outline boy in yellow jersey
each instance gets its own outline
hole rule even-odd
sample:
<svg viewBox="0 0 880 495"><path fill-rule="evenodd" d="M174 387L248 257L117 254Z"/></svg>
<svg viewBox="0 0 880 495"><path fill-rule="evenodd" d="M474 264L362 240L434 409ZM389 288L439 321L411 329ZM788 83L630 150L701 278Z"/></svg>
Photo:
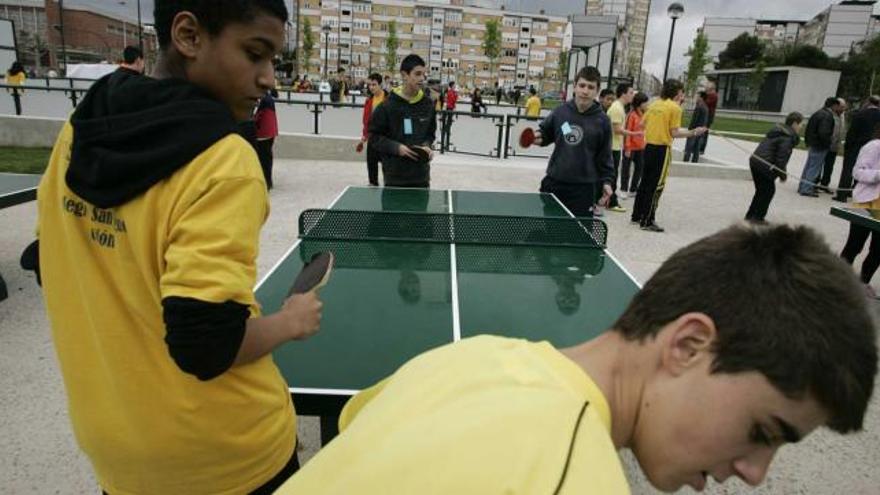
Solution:
<svg viewBox="0 0 880 495"><path fill-rule="evenodd" d="M644 154L644 164L642 178L639 186L631 220L639 223L642 230L653 232L664 232L663 228L656 224L655 217L660 198L663 192L672 156L672 143L674 138L684 138L700 136L706 132L706 127L698 127L692 130L681 130L682 107L680 106L684 97L683 85L679 80L669 79L664 84L660 98L650 105L644 117L646 147Z"/></svg>
<svg viewBox="0 0 880 495"><path fill-rule="evenodd" d="M526 116L531 117L539 117L541 108L541 99L537 96L537 92L534 87L530 87L529 91L530 95L526 103Z"/></svg>
<svg viewBox="0 0 880 495"><path fill-rule="evenodd" d="M861 429L877 371L877 338L861 285L852 272L808 227L751 227L741 223L697 242L672 255L646 284L608 332L574 347L558 350L548 343L489 336L472 337L428 352L409 361L388 378L350 399L340 418L340 434L279 490L278 494L403 494L435 495L629 494L617 449L631 449L652 486L670 492L686 485L702 491L710 477L719 482L735 476L754 486L761 483L777 450L824 425L842 433Z"/></svg>
<svg viewBox="0 0 880 495"><path fill-rule="evenodd" d="M68 400L69 413L78 444L90 460L101 488L109 494L226 494L271 492L296 470L296 418L286 384L269 353L284 342L306 338L317 330L321 304L314 295L294 296L276 314L262 317L253 293L260 228L269 213L266 185L253 145L237 134L237 123L249 119L258 100L274 86L273 58L282 46L287 12L283 0L156 0L154 16L161 53L152 78L122 70L96 81L59 135L38 192L40 265L45 300Z"/></svg>

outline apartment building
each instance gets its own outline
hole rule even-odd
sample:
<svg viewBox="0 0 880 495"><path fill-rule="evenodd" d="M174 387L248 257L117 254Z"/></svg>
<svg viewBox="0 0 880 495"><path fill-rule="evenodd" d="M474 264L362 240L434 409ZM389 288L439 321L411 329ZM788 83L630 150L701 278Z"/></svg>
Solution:
<svg viewBox="0 0 880 495"><path fill-rule="evenodd" d="M325 63L331 74L342 67L356 79L365 78L371 72L396 73L402 56L415 52L426 60L429 78L443 82L454 81L467 86L492 86L496 80L505 86L533 84L540 88L544 81L556 80L560 54L565 48L563 42L567 19L563 17L524 13L475 6L460 0L433 1L393 0L299 0L299 19L295 21L301 28L304 18L308 18L316 45L308 60L308 73L313 76L323 75ZM487 24L491 20L498 21L501 38L501 52L493 67L481 48ZM394 24L398 47L392 68L386 65L386 41Z"/></svg>
<svg viewBox="0 0 880 495"><path fill-rule="evenodd" d="M617 50L615 54L614 72L619 75L627 75L638 79L642 68L648 20L651 4L651 0L586 0L585 11L587 15L618 15L618 29Z"/></svg>
<svg viewBox="0 0 880 495"><path fill-rule="evenodd" d="M848 54L855 45L865 40L873 33L875 17L873 16L876 0L844 0L827 8L819 13L806 23L801 31L800 41L820 48L830 57Z"/></svg>
<svg viewBox="0 0 880 495"><path fill-rule="evenodd" d="M778 46L798 43L812 45L822 49L829 57L846 56L852 48L856 48L865 41L880 33L880 17L876 0L844 0L828 7L808 20L793 20L709 17L705 18L702 29L709 41L709 53L715 62L719 53L724 50L729 42L744 32L753 35L767 42Z"/></svg>

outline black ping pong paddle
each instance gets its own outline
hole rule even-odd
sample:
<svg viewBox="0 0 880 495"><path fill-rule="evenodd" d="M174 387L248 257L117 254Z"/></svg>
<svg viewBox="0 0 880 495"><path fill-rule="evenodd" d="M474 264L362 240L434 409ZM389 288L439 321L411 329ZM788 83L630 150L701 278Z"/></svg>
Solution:
<svg viewBox="0 0 880 495"><path fill-rule="evenodd" d="M357 153L361 153L363 150L364 149L364 145L363 140L356 145L356 151Z"/></svg>
<svg viewBox="0 0 880 495"><path fill-rule="evenodd" d="M536 136L534 131L532 127L527 127L521 132L519 139L519 143L522 148L528 148L535 142Z"/></svg>
<svg viewBox="0 0 880 495"><path fill-rule="evenodd" d="M295 280L288 294L288 297L297 294L302 294L319 290L328 282L333 267L334 257L331 252L320 252L313 255L310 261L305 264Z"/></svg>
<svg viewBox="0 0 880 495"><path fill-rule="evenodd" d="M418 156L417 162L421 163L425 163L429 162L430 154L425 148L417 146L410 147Z"/></svg>

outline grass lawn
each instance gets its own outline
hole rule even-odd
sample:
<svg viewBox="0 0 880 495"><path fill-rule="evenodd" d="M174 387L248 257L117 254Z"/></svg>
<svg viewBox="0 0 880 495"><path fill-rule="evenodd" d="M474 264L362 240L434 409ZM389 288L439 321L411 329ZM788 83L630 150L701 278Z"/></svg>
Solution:
<svg viewBox="0 0 880 495"><path fill-rule="evenodd" d="M757 121L727 117L717 116L712 126L712 131L747 133L759 135L754 137L746 136L729 136L732 138L754 142L761 142L765 134L777 124L772 122ZM690 121L691 116L689 112L682 116L682 124L686 127ZM804 131L807 123L804 123L801 134L801 141L797 148L802 149L806 149L803 139L803 129Z"/></svg>
<svg viewBox="0 0 880 495"><path fill-rule="evenodd" d="M51 149L47 148L30 148L8 147L0 147L0 172L22 173L29 174L39 174L43 173L48 163L49 157L51 153Z"/></svg>

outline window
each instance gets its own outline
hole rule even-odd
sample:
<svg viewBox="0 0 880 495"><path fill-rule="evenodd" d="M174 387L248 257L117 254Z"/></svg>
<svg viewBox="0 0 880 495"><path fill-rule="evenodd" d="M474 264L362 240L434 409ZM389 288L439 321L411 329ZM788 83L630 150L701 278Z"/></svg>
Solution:
<svg viewBox="0 0 880 495"><path fill-rule="evenodd" d="M458 37L459 35L459 29L457 28L445 28L444 32L446 36L454 37Z"/></svg>
<svg viewBox="0 0 880 495"><path fill-rule="evenodd" d="M433 34L435 35L432 35L432 40L437 41L442 41L442 35L437 34Z"/></svg>
<svg viewBox="0 0 880 495"><path fill-rule="evenodd" d="M420 24L413 25L412 30L413 34L424 35L429 35L431 31L431 29L429 25L421 24Z"/></svg>
<svg viewBox="0 0 880 495"><path fill-rule="evenodd" d="M352 29L348 26L342 26L341 28L341 32L345 33L349 33L351 30Z"/></svg>
<svg viewBox="0 0 880 495"><path fill-rule="evenodd" d="M514 57L517 55L517 51L514 49L505 48L502 52L502 55L506 57Z"/></svg>
<svg viewBox="0 0 880 495"><path fill-rule="evenodd" d="M461 22L462 20L462 16L461 12L448 12L450 11L446 12L446 18L447 22Z"/></svg>
<svg viewBox="0 0 880 495"><path fill-rule="evenodd" d="M503 20L503 26L508 27L517 27L518 25L518 20L517 18L505 17Z"/></svg>
<svg viewBox="0 0 880 495"><path fill-rule="evenodd" d="M521 42L519 46L522 49L528 49L529 45L528 42Z"/></svg>
<svg viewBox="0 0 880 495"><path fill-rule="evenodd" d="M525 26L521 28L523 33L528 33L530 32L530 28Z"/></svg>
<svg viewBox="0 0 880 495"><path fill-rule="evenodd" d="M416 17L421 18L431 18L433 15L432 9L428 8L423 8L417 7L416 10Z"/></svg>
<svg viewBox="0 0 880 495"><path fill-rule="evenodd" d="M434 17L433 19L433 23L435 24L442 25L444 20L443 21L443 17Z"/></svg>
<svg viewBox="0 0 880 495"><path fill-rule="evenodd" d="M344 16L351 16L352 12L351 10L345 9L341 11L341 15Z"/></svg>

